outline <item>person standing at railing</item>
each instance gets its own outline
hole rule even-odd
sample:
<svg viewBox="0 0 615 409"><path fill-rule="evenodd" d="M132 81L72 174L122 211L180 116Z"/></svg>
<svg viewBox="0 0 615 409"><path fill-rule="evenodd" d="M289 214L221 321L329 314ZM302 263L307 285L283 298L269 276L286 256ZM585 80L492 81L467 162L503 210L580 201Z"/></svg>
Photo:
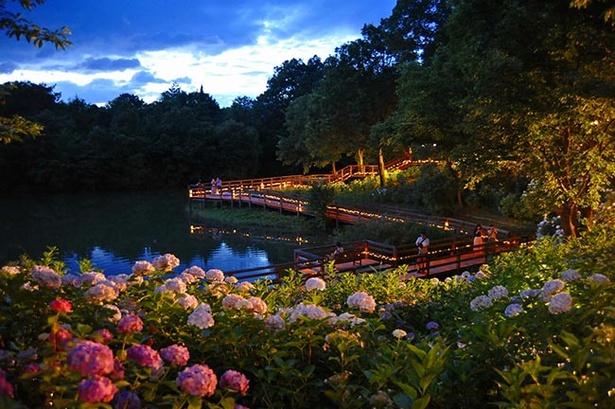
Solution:
<svg viewBox="0 0 615 409"><path fill-rule="evenodd" d="M486 235L487 243L487 250L489 253L493 253L495 251L496 247L497 238L498 232L497 228L495 228L494 223L491 223Z"/></svg>
<svg viewBox="0 0 615 409"><path fill-rule="evenodd" d="M212 178L211 183L211 192L213 195L217 194L217 188L216 179Z"/></svg>
<svg viewBox="0 0 615 409"><path fill-rule="evenodd" d="M417 239L415 243L417 247L418 251L417 260L417 267L418 273L427 273L427 257L429 249L430 241L427 236L426 232L422 231Z"/></svg>
<svg viewBox="0 0 615 409"><path fill-rule="evenodd" d="M481 251L484 249L483 244L484 243L485 233L480 224L478 224L475 228L473 235L473 250L476 251Z"/></svg>

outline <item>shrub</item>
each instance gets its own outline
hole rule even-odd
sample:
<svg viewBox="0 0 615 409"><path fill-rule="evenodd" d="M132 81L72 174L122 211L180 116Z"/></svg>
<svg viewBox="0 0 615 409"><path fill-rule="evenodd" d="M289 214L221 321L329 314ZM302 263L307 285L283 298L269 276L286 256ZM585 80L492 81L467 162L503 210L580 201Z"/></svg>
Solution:
<svg viewBox="0 0 615 409"><path fill-rule="evenodd" d="M0 407L133 408L145 407L208 408L369 408L582 407L611 408L614 404L615 323L612 305L615 240L612 229L602 229L562 244L547 236L534 246L500 256L474 273L467 272L445 279L406 279L404 267L379 274L341 274L332 269L315 285L297 272L288 271L278 285L268 281L240 282L218 270L204 271L195 265L181 272L172 271L178 260L169 253L150 265L140 261L129 274L107 277L82 263L83 272L69 272L51 251L37 261L27 258L0 269Z"/></svg>

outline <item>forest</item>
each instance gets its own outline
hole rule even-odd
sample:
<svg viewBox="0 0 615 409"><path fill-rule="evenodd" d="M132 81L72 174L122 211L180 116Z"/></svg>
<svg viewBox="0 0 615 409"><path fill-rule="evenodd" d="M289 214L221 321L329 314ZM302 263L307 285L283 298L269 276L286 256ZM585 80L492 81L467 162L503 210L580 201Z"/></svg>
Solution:
<svg viewBox="0 0 615 409"><path fill-rule="evenodd" d="M380 164L407 152L418 158L428 157L442 161L430 190L446 184L455 187L447 191L461 205L471 191L498 191L500 199L515 203L523 201L537 211L561 215L565 232L575 237L581 223L591 228L597 211L610 201L615 183L615 23L609 3L601 0L487 2L479 0L399 0L389 16L376 25L364 25L360 39L339 46L334 54L323 60L316 56L306 62L298 58L285 61L275 68L263 93L255 98L237 97L230 107L222 108L207 92L184 92L176 83L151 104L132 94L121 94L104 106L91 105L78 98L64 103L52 84L6 83L0 86L0 192L15 192L29 190L56 192L125 190L180 187L216 176L227 180L336 170L347 164ZM381 171L380 184L387 185L386 174Z"/></svg>

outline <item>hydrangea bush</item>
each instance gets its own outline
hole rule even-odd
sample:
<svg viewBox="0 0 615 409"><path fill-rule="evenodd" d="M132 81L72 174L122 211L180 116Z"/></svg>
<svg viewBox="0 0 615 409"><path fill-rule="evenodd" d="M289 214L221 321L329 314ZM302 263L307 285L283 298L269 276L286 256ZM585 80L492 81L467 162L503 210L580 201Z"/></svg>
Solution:
<svg viewBox="0 0 615 409"><path fill-rule="evenodd" d="M38 261L25 257L0 269L0 408L60 407L65 408L383 408L570 407L615 408L615 335L613 299L615 240L611 231L602 230L568 242L544 238L535 246L501 256L474 272L467 271L446 279L408 279L404 266L384 273L353 275L329 271L322 277L306 277L289 270L280 283L239 281L216 268L206 271L196 266L175 272L180 260L169 253L151 262L139 261L125 274L107 277L84 260L79 272L68 271L53 248Z"/></svg>

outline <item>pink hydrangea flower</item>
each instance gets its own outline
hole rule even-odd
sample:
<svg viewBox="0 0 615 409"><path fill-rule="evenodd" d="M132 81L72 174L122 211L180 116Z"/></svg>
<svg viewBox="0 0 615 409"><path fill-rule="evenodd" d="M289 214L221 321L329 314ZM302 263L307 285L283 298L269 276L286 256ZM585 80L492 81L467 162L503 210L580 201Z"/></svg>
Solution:
<svg viewBox="0 0 615 409"><path fill-rule="evenodd" d="M104 328L102 329L97 330L93 333L94 337L99 338L102 342L103 343L108 343L114 339L114 335L108 329Z"/></svg>
<svg viewBox="0 0 615 409"><path fill-rule="evenodd" d="M119 322L117 327L119 333L128 333L141 332L143 328L143 322L139 316L135 314L129 314L122 317Z"/></svg>
<svg viewBox="0 0 615 409"><path fill-rule="evenodd" d="M77 344L68 354L67 361L69 369L80 372L84 376L106 375L112 372L114 368L114 358L112 350L106 345L91 341L85 340Z"/></svg>
<svg viewBox="0 0 615 409"><path fill-rule="evenodd" d="M108 376L112 379L117 380L123 380L125 376L125 369L123 364L116 358L114 361L114 367L113 372Z"/></svg>
<svg viewBox="0 0 615 409"><path fill-rule="evenodd" d="M170 364L180 366L185 366L188 362L190 355L188 348L175 344L168 347L160 349L160 352L163 359Z"/></svg>
<svg viewBox="0 0 615 409"><path fill-rule="evenodd" d="M128 348L127 353L127 357L133 360L142 366L150 368L154 370L160 369L163 365L163 361L158 352L147 345L142 345L138 344L132 346Z"/></svg>
<svg viewBox="0 0 615 409"><path fill-rule="evenodd" d="M96 376L90 379L82 380L78 386L78 395L80 400L84 402L93 403L101 402L106 403L110 402L118 391L118 389L111 380L105 377Z"/></svg>
<svg viewBox="0 0 615 409"><path fill-rule="evenodd" d="M206 365L202 364L197 364L186 368L177 375L176 382L177 386L182 390L193 396L208 397L213 395L215 391L217 383L217 378L213 370Z"/></svg>
<svg viewBox="0 0 615 409"><path fill-rule="evenodd" d="M72 311L72 305L69 300L61 299L56 299L50 302L50 308L57 313L62 312L68 313Z"/></svg>
<svg viewBox="0 0 615 409"><path fill-rule="evenodd" d="M72 333L65 328L64 327L60 327L56 332L52 334L52 335L54 339L53 340L56 344L57 345L65 346L65 343L66 344L73 339L73 337Z"/></svg>
<svg viewBox="0 0 615 409"><path fill-rule="evenodd" d="M237 371L233 370L228 370L221 376L219 384L220 388L226 388L234 390L241 394L245 396L249 388L249 381L245 375Z"/></svg>

